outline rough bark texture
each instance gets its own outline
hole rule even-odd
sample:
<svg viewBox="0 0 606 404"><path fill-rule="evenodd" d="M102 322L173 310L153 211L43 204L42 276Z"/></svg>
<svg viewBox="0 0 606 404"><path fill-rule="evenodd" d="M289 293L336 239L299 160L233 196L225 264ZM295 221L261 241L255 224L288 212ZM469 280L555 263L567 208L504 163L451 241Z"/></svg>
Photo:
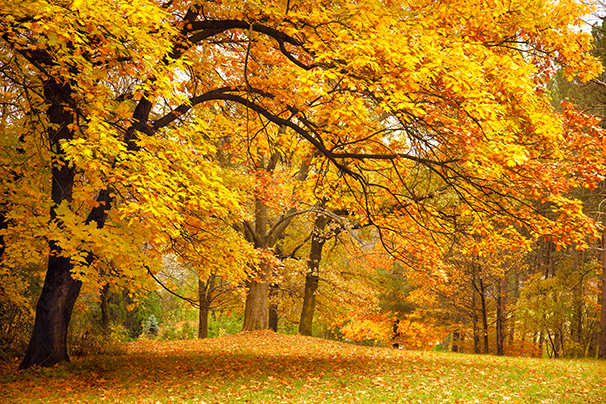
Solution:
<svg viewBox="0 0 606 404"><path fill-rule="evenodd" d="M322 215L318 215L315 220L311 243L309 258L307 263L308 269L306 277L303 306L299 326L299 333L302 335L311 336L312 332L313 318L316 305L316 292L318 288L319 278L319 267L321 260L323 247L326 241L323 231L329 221L327 217Z"/></svg>
<svg viewBox="0 0 606 404"><path fill-rule="evenodd" d="M62 249L57 243L51 241L47 272L42 292L36 307L36 314L34 327L25 357L19 368L26 368L36 365L48 367L60 362L69 361L67 350L67 332L73 308L81 287L81 282L74 280L71 275L72 265L69 258L61 257ZM63 202L71 203L75 171L63 157L60 148L60 141L73 138L67 125L73 122L73 115L68 108L71 103L71 88L66 84L61 85L51 79L44 86L44 95L50 105L47 111L47 116L50 122L57 125L57 129L49 131L49 138L51 149L55 154L52 164L52 175L51 196L54 204L51 210L50 216L51 220L57 220L56 207Z"/></svg>
<svg viewBox="0 0 606 404"><path fill-rule="evenodd" d="M602 237L602 251L601 258L602 264L601 291L601 306L600 331L599 345L598 356L599 359L606 359L606 233Z"/></svg>
<svg viewBox="0 0 606 404"><path fill-rule="evenodd" d="M67 349L67 334L72 312L81 287L81 282L74 280L71 275L72 266L68 258L51 256L49 260L48 269L42 292L37 304L34 327L25 357L20 366L21 370L35 365L49 367L61 362L69 361Z"/></svg>
<svg viewBox="0 0 606 404"><path fill-rule="evenodd" d="M268 327L268 295L269 287L267 279L268 278L270 269L267 263L261 261L256 275L254 279L248 281L248 290L244 315L243 331L266 330ZM267 208L263 201L257 199L255 209L255 226L252 238L256 249L266 249L268 246L267 221Z"/></svg>
<svg viewBox="0 0 606 404"><path fill-rule="evenodd" d="M268 329L268 285L267 281L250 281L249 286L248 293L246 301L243 327L243 331L247 331L264 330Z"/></svg>

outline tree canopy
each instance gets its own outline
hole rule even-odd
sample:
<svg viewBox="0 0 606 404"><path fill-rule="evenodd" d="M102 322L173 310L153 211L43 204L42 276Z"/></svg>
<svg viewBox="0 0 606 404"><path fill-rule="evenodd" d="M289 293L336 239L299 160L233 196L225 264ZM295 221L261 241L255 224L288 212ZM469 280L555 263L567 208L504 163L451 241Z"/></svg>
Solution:
<svg viewBox="0 0 606 404"><path fill-rule="evenodd" d="M566 76L587 80L602 72L600 62L590 54L592 36L577 29L589 8L572 0L548 2L474 1L189 1L9 1L0 1L2 189L0 205L3 289L14 299L9 284L23 278L16 274L46 266L44 286L36 310L36 322L23 367L52 364L68 359L65 340L72 309L83 283L121 283L136 291L147 276L159 273L164 254L176 251L183 261L198 266L201 276L219 273L237 280L247 278L255 265L264 268L266 243L247 244L241 222L266 238L274 229L260 212L279 193L283 200L270 206L270 214L283 215L320 202L329 210L343 210L360 225L373 225L385 249L412 268L440 268L443 241L457 234L500 238L514 246L524 246L524 237L546 237L559 247L571 244L583 247L598 234L595 221L583 213L581 204L565 193L575 187L595 188L604 173L604 137L596 122L567 104L560 113L551 106L547 83L559 67ZM300 166L307 167L293 198L267 185L276 166L283 175L296 176Z"/></svg>

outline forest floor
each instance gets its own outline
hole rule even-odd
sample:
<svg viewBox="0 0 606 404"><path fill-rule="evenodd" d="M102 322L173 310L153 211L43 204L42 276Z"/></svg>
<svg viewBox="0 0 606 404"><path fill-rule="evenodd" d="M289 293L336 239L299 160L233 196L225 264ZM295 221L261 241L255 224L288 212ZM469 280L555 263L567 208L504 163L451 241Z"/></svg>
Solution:
<svg viewBox="0 0 606 404"><path fill-rule="evenodd" d="M70 363L49 369L16 370L17 362L0 367L0 403L8 403L251 403L549 403L606 403L606 362L591 360L553 360L397 350L389 348L365 347L308 337L276 334L270 331L238 334L221 338L168 342L144 341L121 344L117 352L74 360Z"/></svg>

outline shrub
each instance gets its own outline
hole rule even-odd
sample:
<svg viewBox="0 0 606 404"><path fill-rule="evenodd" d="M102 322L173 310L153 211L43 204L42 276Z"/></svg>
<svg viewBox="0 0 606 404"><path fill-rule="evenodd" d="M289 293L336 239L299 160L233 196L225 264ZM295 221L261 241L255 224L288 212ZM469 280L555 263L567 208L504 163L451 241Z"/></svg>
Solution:
<svg viewBox="0 0 606 404"><path fill-rule="evenodd" d="M152 314L151 314L148 319L145 325L145 333L148 335L153 336L157 336L159 331L159 327L156 319L154 315Z"/></svg>

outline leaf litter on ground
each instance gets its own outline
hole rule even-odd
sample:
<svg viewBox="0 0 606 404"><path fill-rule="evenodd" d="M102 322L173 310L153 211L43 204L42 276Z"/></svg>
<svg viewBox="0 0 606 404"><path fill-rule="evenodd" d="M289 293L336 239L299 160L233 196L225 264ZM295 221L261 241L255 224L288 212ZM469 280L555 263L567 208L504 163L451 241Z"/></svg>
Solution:
<svg viewBox="0 0 606 404"><path fill-rule="evenodd" d="M186 403L199 404L232 403L555 403L606 403L606 362L591 360L555 360L398 350L384 347L365 347L310 337L277 334L270 331L240 333L225 337L201 340L165 341L141 341L122 344L118 353L82 358L54 368L17 371L17 364L0 366L0 403Z"/></svg>

